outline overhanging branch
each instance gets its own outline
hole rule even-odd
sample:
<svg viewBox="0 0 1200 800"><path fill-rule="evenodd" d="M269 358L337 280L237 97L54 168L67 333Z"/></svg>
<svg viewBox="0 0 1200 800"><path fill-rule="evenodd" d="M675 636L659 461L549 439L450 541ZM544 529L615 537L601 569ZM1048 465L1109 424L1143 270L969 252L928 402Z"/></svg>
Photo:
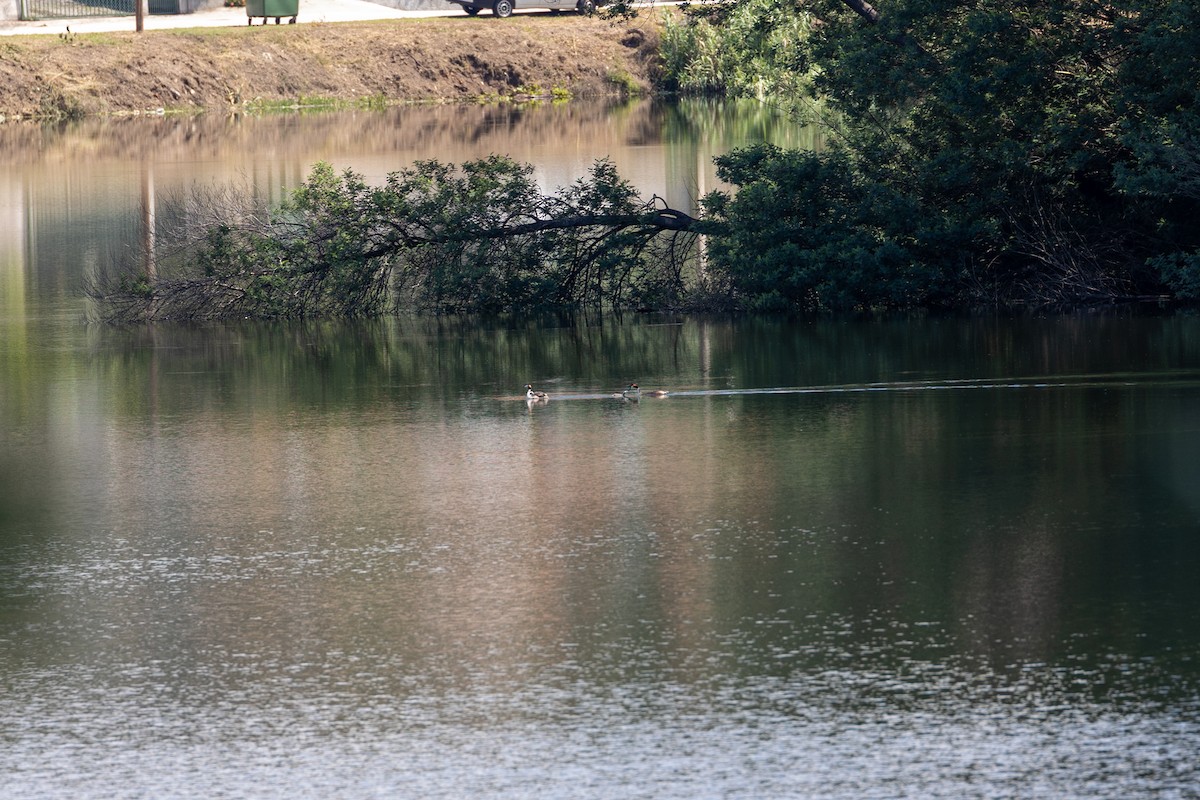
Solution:
<svg viewBox="0 0 1200 800"><path fill-rule="evenodd" d="M879 12L871 5L863 0L842 0L842 2L862 17L873 24L878 23L880 16Z"/></svg>

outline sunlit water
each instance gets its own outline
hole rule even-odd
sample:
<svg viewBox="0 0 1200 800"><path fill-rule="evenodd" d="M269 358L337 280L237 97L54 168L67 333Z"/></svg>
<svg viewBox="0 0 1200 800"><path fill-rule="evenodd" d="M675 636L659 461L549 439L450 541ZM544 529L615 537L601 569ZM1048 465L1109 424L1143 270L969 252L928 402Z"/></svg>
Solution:
<svg viewBox="0 0 1200 800"><path fill-rule="evenodd" d="M382 321L110 330L85 325L69 271L30 256L0 294L0 788L3 798L1198 798L1200 790L1200 318L1124 315L1008 320L788 321L650 318L593 322ZM614 397L630 382L673 390L666 399ZM546 403L524 401L527 382L552 394Z"/></svg>

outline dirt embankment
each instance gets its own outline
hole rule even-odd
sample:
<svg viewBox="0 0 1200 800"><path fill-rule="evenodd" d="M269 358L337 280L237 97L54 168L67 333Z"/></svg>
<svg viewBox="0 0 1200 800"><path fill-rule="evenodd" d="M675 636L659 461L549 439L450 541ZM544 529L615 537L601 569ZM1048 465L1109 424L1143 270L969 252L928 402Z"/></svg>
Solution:
<svg viewBox="0 0 1200 800"><path fill-rule="evenodd" d="M621 23L572 15L528 15L506 19L456 17L351 23L333 23L117 33L9 37L0 43L0 118L82 116L194 109L227 110L255 102L272 103L317 98L347 100L370 99L378 102L453 101L563 90L577 96L597 96L649 90L657 78L659 23L647 17Z"/></svg>

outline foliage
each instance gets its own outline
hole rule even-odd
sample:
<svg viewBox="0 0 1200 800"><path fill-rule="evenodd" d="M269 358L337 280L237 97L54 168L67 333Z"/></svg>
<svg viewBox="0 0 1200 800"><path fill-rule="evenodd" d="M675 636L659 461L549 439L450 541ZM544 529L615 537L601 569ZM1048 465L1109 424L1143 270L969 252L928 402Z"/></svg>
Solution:
<svg viewBox="0 0 1200 800"><path fill-rule="evenodd" d="M378 189L323 164L276 214L249 213L197 227L204 235L181 240L179 273L130 280L105 297L116 318L155 316L374 314L402 308L448 312L577 307L672 308L695 302L760 310L817 311L1003 303L1084 304L1148 295L1200 300L1200 40L1186 0L1066 0L1051 4L1013 0L878 0L872 22L853 10L854 0L813 0L800 11L784 0L752 0L737 4L707 4L666 35L666 58L681 82L693 88L779 95L816 91L837 122L828 148L816 153L756 146L718 158L719 176L734 187L704 197L705 218L699 221L638 197L606 161L577 183L546 195L536 186L531 168L497 157L456 167L428 161L392 175ZM688 283L686 267L696 233L708 235L707 261Z"/></svg>
<svg viewBox="0 0 1200 800"><path fill-rule="evenodd" d="M117 321L227 317L369 316L405 309L446 313L604 306L618 308L677 305L683 291L682 270L691 250L690 217L641 199L608 161L597 162L586 177L549 195L540 192L529 166L494 156L456 166L428 160L389 175L383 186L373 186L351 170L338 175L329 164L317 164L306 181L278 209L253 209L242 197L204 196L174 206L167 214L175 218L172 234L160 238L177 244L171 252L158 254L153 278L138 273L145 256L126 266L119 278L102 281L93 291L108 319ZM130 291L131 286L149 286L150 291Z"/></svg>
<svg viewBox="0 0 1200 800"><path fill-rule="evenodd" d="M1190 301L1200 300L1200 250L1188 253L1176 252L1152 258L1150 264L1161 276L1164 282L1174 293L1178 299Z"/></svg>
<svg viewBox="0 0 1200 800"><path fill-rule="evenodd" d="M36 119L46 122L54 121L59 122L76 121L81 119L86 115L86 111L79 99L56 88L48 87L38 99L38 109L32 116Z"/></svg>
<svg viewBox="0 0 1200 800"><path fill-rule="evenodd" d="M820 64L813 86L839 115L838 139L827 154L750 154L725 160L725 169L740 189L738 196L710 198L709 207L744 240L770 244L765 250L745 246L722 249L721 270L746 294L746 303L801 307L983 301L1088 302L1168 291L1195 297L1200 243L1200 119L1200 42L1188 3L1178 0L1070 0L1054 4L1006 0L879 0L879 24L871 24L837 0L815 0L809 7L821 21L802 42L806 62ZM742 229L746 220L760 220L758 230Z"/></svg>
<svg viewBox="0 0 1200 800"><path fill-rule="evenodd" d="M692 92L713 92L760 98L808 94L813 69L800 43L809 33L811 18L807 12L797 10L793 0L747 0L737 3L692 6L687 9L685 22L681 23L672 15L665 15L661 48L668 81L680 90Z"/></svg>
<svg viewBox="0 0 1200 800"><path fill-rule="evenodd" d="M898 308L937 303L945 293L946 276L931 267L930 243L895 231L891 220L912 214L909 200L887 187L862 180L841 155L823 156L759 145L717 159L719 177L741 189L733 196L718 191L704 199L713 235L708 250L710 276L726 287L740 306L757 311L846 311L870 308Z"/></svg>

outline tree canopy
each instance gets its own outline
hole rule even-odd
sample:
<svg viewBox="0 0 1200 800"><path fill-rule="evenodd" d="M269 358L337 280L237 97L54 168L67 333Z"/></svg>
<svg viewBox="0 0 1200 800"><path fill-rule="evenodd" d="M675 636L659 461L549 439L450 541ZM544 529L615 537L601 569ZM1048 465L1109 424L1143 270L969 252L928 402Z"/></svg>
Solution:
<svg viewBox="0 0 1200 800"><path fill-rule="evenodd" d="M383 186L372 186L351 169L339 174L327 163L316 164L307 180L278 208L255 207L247 193L199 191L166 204L168 246L141 255L137 263L152 265L131 275L127 268L101 278L91 290L103 318L117 323L156 319L188 320L237 317L369 316L402 311L453 313L600 306L630 308L668 306L680 301L696 220L653 199L643 200L606 160L596 163L586 177L546 195L532 179L532 168L497 155L457 166L427 160L388 175Z"/></svg>
<svg viewBox="0 0 1200 800"><path fill-rule="evenodd" d="M751 302L774 307L821 307L1021 301L1076 303L1162 293L1193 300L1200 296L1200 208L1197 204L1200 42L1189 3L1173 0L1026 2L1002 0L880 0L871 11L840 0L815 0L793 10L816 19L795 61L817 65L812 84L837 135L824 153L783 152L760 148L719 159L726 177L740 187L736 196L716 195L708 207L734 238L719 253L719 267Z"/></svg>
<svg viewBox="0 0 1200 800"><path fill-rule="evenodd" d="M1192 3L1184 0L1061 0L1049 4L1015 0L749 0L693 7L686 26L669 29L663 49L670 79L679 89L765 96L784 107L797 99L831 131L820 153L754 146L717 158L719 176L734 187L705 196L700 220L641 197L604 161L574 185L546 195L534 186L529 168L499 157L454 167L429 161L391 175L381 188L322 164L283 208L195 226L196 214L187 214L176 252L156 261L156 272L110 283L97 291L111 318L382 313L400 308L445 312L595 305L622 308L676 308L703 303L729 308L803 312L1024 303L1075 305L1145 297L1200 301L1200 39ZM697 235L706 238L702 259L692 247Z"/></svg>

